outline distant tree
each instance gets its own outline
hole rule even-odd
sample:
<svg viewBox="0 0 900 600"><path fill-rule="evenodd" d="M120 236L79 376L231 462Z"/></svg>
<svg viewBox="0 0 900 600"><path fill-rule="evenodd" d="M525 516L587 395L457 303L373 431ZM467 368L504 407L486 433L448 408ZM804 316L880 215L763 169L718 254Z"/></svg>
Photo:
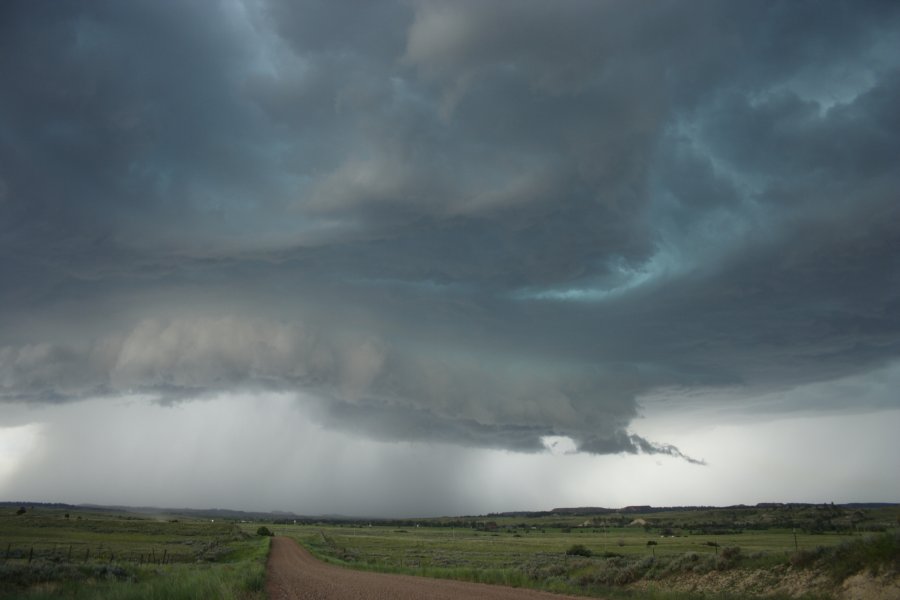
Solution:
<svg viewBox="0 0 900 600"><path fill-rule="evenodd" d="M27 509L23 506L16 511L16 515L21 515L26 513L27 511Z"/></svg>
<svg viewBox="0 0 900 600"><path fill-rule="evenodd" d="M257 529L257 535L264 536L274 536L274 533L265 526L262 526Z"/></svg>

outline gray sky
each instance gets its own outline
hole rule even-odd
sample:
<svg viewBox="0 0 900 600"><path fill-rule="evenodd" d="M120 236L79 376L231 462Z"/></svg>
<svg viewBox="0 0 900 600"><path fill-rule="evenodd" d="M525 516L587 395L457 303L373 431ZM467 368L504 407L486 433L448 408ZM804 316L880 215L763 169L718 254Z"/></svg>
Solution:
<svg viewBox="0 0 900 600"><path fill-rule="evenodd" d="M595 505L900 500L899 472L900 296L900 6L891 2L694 2L498 1L306 2L267 0L110 2L4 2L0 10L0 280L0 498L410 515Z"/></svg>

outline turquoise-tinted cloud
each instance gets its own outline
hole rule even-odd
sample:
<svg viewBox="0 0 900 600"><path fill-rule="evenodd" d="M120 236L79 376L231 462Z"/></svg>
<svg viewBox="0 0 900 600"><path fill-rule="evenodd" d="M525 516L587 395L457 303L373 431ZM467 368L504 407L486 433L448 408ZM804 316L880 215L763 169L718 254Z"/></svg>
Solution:
<svg viewBox="0 0 900 600"><path fill-rule="evenodd" d="M640 397L667 389L707 391L723 386L766 393L876 370L900 358L900 169L900 59L900 11L891 3L719 3L473 2L267 2L7 2L0 11L0 336L0 398L36 404L141 393L168 403L245 389L303 392L320 423L381 439L429 440L532 451L548 436L569 436L587 453L646 452L684 456L678 448L630 432ZM831 395L820 410L849 407Z"/></svg>

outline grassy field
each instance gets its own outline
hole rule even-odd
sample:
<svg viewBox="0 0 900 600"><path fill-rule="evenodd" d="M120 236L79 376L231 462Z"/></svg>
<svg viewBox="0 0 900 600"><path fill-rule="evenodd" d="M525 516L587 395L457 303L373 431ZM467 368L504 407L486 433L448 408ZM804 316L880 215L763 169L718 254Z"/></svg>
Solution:
<svg viewBox="0 0 900 600"><path fill-rule="evenodd" d="M574 544L585 545L595 556L609 553L629 556L674 556L691 552L715 555L724 547L741 547L745 554L763 552L785 556L797 550L838 544L856 538L860 534L797 534L796 538L790 530L776 530L726 535L684 535L676 537L665 537L636 528L586 530L566 532L556 529L532 531L520 529L491 533L460 529L425 527L398 529L378 526L368 527L336 526L278 526L275 531L294 537L306 546L322 554L355 562L396 566L505 567L516 566L534 556L547 555L562 556Z"/></svg>
<svg viewBox="0 0 900 600"><path fill-rule="evenodd" d="M136 513L37 506L19 514L18 506L0 505L0 600L16 598L187 599L263 600L268 538L255 535L262 524L279 534L294 537L323 560L353 568L518 586L591 596L690 599L713 595L717 598L743 598L761 594L730 591L735 579L703 592L671 590L673 578L702 577L762 569L775 575L756 584L764 593L776 588L786 570L814 570L836 582L865 568L900 570L900 536L897 506L869 509L825 506L650 511L527 513L450 518L384 521L275 522ZM813 597L829 597L820 588Z"/></svg>
<svg viewBox="0 0 900 600"><path fill-rule="evenodd" d="M281 524L274 527L276 533L293 537L324 560L354 568L510 585L585 595L617 596L630 595L625 586L640 581L662 581L674 575L699 574L732 570L816 568L837 580L872 564L898 565L897 507L859 511L824 507L799 510L731 510L719 509L626 514L514 516L404 521L382 524L355 523ZM695 594L657 592L657 597L674 598L699 597ZM583 547L587 556L570 553L575 545Z"/></svg>
<svg viewBox="0 0 900 600"><path fill-rule="evenodd" d="M17 515L18 510L4 507L0 514L0 599L25 598L34 600L45 598L151 599L210 598L253 600L264 598L265 559L268 551L268 539L244 533L235 523L95 511L76 511L39 507Z"/></svg>

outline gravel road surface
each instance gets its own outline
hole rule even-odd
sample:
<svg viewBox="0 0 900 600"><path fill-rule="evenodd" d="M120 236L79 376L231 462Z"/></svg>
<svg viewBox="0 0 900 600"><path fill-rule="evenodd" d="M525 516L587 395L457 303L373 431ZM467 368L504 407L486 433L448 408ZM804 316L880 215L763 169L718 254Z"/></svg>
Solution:
<svg viewBox="0 0 900 600"><path fill-rule="evenodd" d="M316 559L292 539L284 537L273 537L268 563L266 587L270 600L439 600L481 599L490 600L548 600L573 599L573 597L516 588L402 575L386 574L356 571L327 564Z"/></svg>

